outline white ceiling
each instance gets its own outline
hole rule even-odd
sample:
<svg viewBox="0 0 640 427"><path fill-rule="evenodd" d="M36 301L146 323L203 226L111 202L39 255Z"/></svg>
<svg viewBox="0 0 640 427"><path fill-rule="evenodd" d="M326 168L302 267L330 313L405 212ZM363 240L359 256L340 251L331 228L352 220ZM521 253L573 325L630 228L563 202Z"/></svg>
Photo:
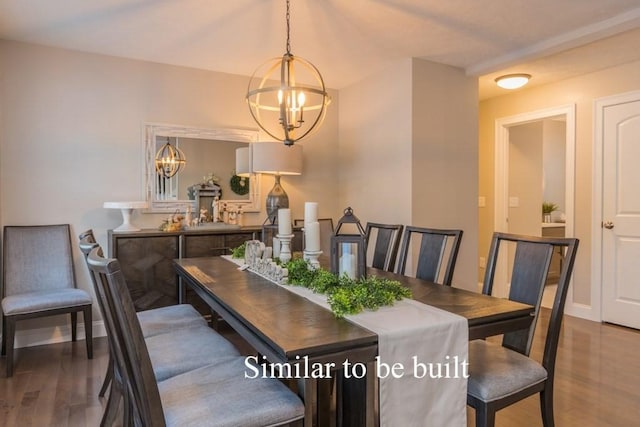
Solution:
<svg viewBox="0 0 640 427"><path fill-rule="evenodd" d="M291 52L313 62L320 69L328 87L339 89L357 81L376 68L400 58L418 57L466 69L467 75L480 76L480 100L505 93L493 84L493 78L506 72L526 72L533 75L530 85L542 84L640 59L640 0L295 0L291 0ZM251 75L256 67L266 59L285 53L285 0L0 0L0 38L98 53L245 75Z"/></svg>

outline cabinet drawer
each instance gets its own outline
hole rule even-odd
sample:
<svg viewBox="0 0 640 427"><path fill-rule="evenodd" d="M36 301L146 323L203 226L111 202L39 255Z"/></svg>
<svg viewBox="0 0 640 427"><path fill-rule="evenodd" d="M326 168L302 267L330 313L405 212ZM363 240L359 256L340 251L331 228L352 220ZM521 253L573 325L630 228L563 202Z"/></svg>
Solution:
<svg viewBox="0 0 640 427"><path fill-rule="evenodd" d="M198 235L196 236L184 236L184 244L183 257L186 258L223 255L227 253L225 243L225 235Z"/></svg>
<svg viewBox="0 0 640 427"><path fill-rule="evenodd" d="M115 240L112 256L118 259L136 310L145 310L170 305L177 304L176 289L176 275L172 260L179 257L177 236L159 236L157 237L120 237Z"/></svg>
<svg viewBox="0 0 640 427"><path fill-rule="evenodd" d="M253 239L253 233L239 233L237 234L231 234L225 235L225 246L231 250L241 245L245 242Z"/></svg>

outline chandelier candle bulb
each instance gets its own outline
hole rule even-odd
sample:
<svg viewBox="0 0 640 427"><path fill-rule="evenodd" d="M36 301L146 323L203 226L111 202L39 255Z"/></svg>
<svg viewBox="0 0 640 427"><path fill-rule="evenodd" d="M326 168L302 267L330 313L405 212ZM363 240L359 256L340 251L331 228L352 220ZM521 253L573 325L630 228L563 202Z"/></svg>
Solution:
<svg viewBox="0 0 640 427"><path fill-rule="evenodd" d="M291 213L290 209L284 208L280 208L282 209L278 209L278 233L281 235L292 235L291 217Z"/></svg>
<svg viewBox="0 0 640 427"><path fill-rule="evenodd" d="M318 220L318 202L305 202L304 215L304 222L305 226L310 223L317 222Z"/></svg>
<svg viewBox="0 0 640 427"><path fill-rule="evenodd" d="M310 251L320 251L320 234L319 221L314 222L306 223L304 229L305 227L305 238L306 246L305 250Z"/></svg>

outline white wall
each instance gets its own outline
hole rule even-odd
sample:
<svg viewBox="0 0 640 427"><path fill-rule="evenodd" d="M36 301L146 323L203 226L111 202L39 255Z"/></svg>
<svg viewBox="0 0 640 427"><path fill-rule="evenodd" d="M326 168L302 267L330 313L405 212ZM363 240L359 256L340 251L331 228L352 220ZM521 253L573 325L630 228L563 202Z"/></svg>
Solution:
<svg viewBox="0 0 640 427"><path fill-rule="evenodd" d="M339 207L351 206L363 225L367 222L406 224L411 223L411 189L413 184L411 159L412 141L412 59L402 59L391 64L386 68L340 91L340 110L339 117L340 139L339 172L340 176Z"/></svg>
<svg viewBox="0 0 640 427"><path fill-rule="evenodd" d="M0 87L0 214L2 224L71 223L74 235L93 227L99 242L106 247L106 231L121 224L122 219L119 211L101 208L104 201L139 200L143 195L143 122L160 122L210 128L256 128L244 100L248 77L77 52L0 40L2 64ZM283 185L288 193L294 217L303 217L304 201L312 198L319 203L319 215L328 216L336 213L338 130L338 98L332 90L333 100L322 128L302 144L305 150L303 176L283 178ZM135 213L133 222L146 228L158 228L164 215ZM80 254L76 250L76 270L80 288L90 290L90 282ZM245 215L245 223L261 224L265 213ZM274 183L271 177L264 177L262 199ZM33 328L43 323L21 322L21 328ZM100 318L96 308L94 316Z"/></svg>
<svg viewBox="0 0 640 427"><path fill-rule="evenodd" d="M519 234L539 236L541 232L541 224L542 220L541 207L543 200L542 193L543 141L543 121L538 121L509 128L509 172L508 181L509 197L517 199L517 206L509 206L509 232Z"/></svg>
<svg viewBox="0 0 640 427"><path fill-rule="evenodd" d="M557 120L545 119L543 122L543 169L544 173L543 192L543 200L558 204L558 210L552 213L552 219L559 219L561 213L565 211L565 186L566 180L565 176L566 146L566 122Z"/></svg>
<svg viewBox="0 0 640 427"><path fill-rule="evenodd" d="M340 199L342 205L353 207L357 216L364 222L368 221L440 228L460 228L465 231L454 277L454 285L475 290L477 265L477 155L477 83L475 78L465 77L463 70L417 59L395 61L387 67L340 92Z"/></svg>
<svg viewBox="0 0 640 427"><path fill-rule="evenodd" d="M478 172L478 132L477 128L478 106L477 78L466 76L462 69L417 59L413 59L412 124L412 212L410 224L424 227L462 229L463 235L453 279L454 286L477 291L476 273L478 264L477 245L478 224L477 217L478 190L477 186Z"/></svg>

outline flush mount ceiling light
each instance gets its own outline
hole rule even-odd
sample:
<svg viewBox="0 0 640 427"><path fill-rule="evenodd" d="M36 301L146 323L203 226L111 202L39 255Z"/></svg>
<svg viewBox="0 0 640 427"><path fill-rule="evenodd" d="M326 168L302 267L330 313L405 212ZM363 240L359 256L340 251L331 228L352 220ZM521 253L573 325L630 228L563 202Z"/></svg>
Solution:
<svg viewBox="0 0 640 427"><path fill-rule="evenodd" d="M167 137L167 143L160 148L156 154L155 159L155 165L157 173L163 177L170 178L177 174L186 164L186 158L184 154L177 146L177 137L175 146L171 145L171 139Z"/></svg>
<svg viewBox="0 0 640 427"><path fill-rule="evenodd" d="M325 116L327 106L330 102L330 98L326 90L321 74L314 65L300 57L296 57L291 53L290 38L290 5L288 0L286 4L286 20L287 28L286 53L281 57L271 59L259 66L250 79L246 98L251 114L259 126L271 137L288 145L293 145L295 141L300 140L319 127Z"/></svg>
<svg viewBox="0 0 640 427"><path fill-rule="evenodd" d="M510 74L501 76L495 79L496 84L500 87L506 89L517 89L527 84L532 75L520 73L518 74Z"/></svg>

